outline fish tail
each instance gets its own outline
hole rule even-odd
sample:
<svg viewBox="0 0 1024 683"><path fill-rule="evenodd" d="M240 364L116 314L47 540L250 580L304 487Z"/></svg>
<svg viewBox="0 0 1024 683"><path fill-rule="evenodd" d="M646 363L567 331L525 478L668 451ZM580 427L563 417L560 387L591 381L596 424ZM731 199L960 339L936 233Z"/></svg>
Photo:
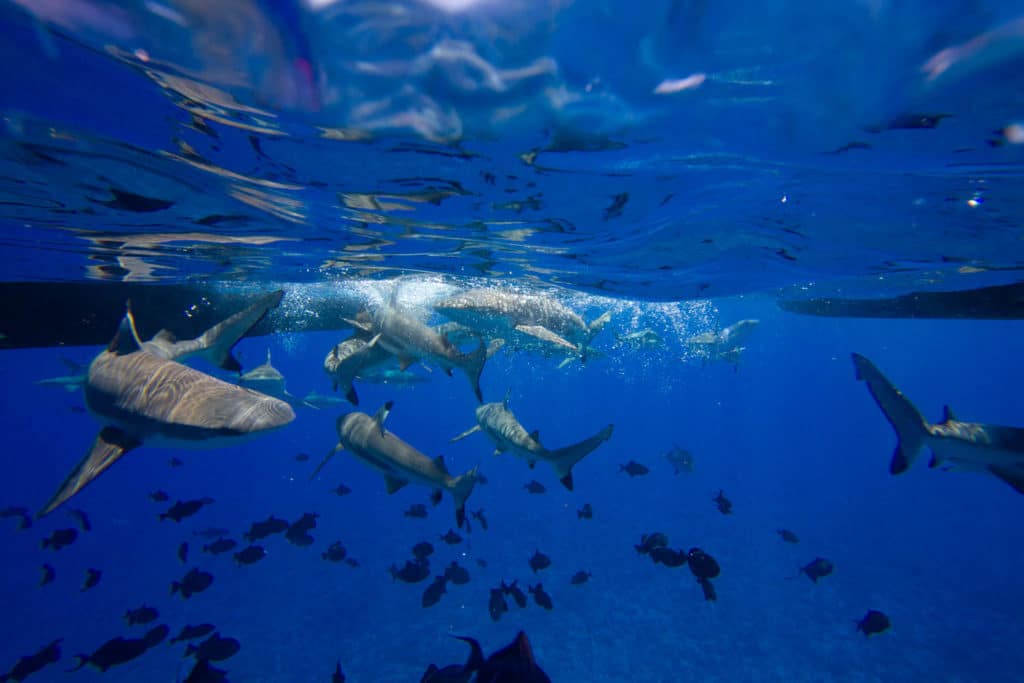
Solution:
<svg viewBox="0 0 1024 683"><path fill-rule="evenodd" d="M572 467L611 437L614 425L610 424L594 435L578 443L551 451L550 458L557 476L565 488L572 492L573 488Z"/></svg>
<svg viewBox="0 0 1024 683"><path fill-rule="evenodd" d="M458 636L453 635L453 637L469 644L471 648L471 652L463 668L463 673L468 674L473 672L481 668L485 662L485 660L482 649L478 641L470 637Z"/></svg>
<svg viewBox="0 0 1024 683"><path fill-rule="evenodd" d="M480 378L485 364L488 358L487 347L482 339L478 348L472 353L466 356L466 362L461 365L462 370L466 373L478 402L483 403L482 392L480 386Z"/></svg>
<svg viewBox="0 0 1024 683"><path fill-rule="evenodd" d="M455 504L457 525L460 529L465 521L465 505L472 492L477 480L477 469L475 466L473 469L455 478L452 483L450 489Z"/></svg>
<svg viewBox="0 0 1024 683"><path fill-rule="evenodd" d="M857 379L866 381L870 393L897 434L898 439L890 464L890 474L898 474L904 472L911 466L925 445L929 425L918 410L877 368L871 361L855 352L852 356Z"/></svg>

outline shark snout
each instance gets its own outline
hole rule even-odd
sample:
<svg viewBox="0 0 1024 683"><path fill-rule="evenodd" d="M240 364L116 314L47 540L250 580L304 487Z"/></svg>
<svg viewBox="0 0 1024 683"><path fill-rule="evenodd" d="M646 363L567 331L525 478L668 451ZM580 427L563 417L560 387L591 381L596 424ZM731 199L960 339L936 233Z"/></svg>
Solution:
<svg viewBox="0 0 1024 683"><path fill-rule="evenodd" d="M233 429L240 433L251 433L269 430L284 426L295 419L295 413L292 407L287 402L268 396L263 396L257 401L241 410L233 421Z"/></svg>

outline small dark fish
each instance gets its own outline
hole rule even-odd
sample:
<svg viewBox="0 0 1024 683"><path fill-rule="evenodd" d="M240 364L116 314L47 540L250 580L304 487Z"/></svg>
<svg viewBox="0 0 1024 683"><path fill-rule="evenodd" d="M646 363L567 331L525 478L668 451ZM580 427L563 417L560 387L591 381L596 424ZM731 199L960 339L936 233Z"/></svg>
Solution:
<svg viewBox="0 0 1024 683"><path fill-rule="evenodd" d="M290 525L285 533L286 539L291 543L297 546L303 547L311 545L314 541L313 537L307 533L317 527L318 513L304 513L301 518Z"/></svg>
<svg viewBox="0 0 1024 683"><path fill-rule="evenodd" d="M208 659L198 659L183 683L228 683L227 672L212 665Z"/></svg>
<svg viewBox="0 0 1024 683"><path fill-rule="evenodd" d="M336 541L326 551L322 553L322 559L332 562L341 562L347 557L347 551L340 541Z"/></svg>
<svg viewBox="0 0 1024 683"><path fill-rule="evenodd" d="M546 492L546 488L539 482L532 480L523 486L529 493L534 494L542 494Z"/></svg>
<svg viewBox="0 0 1024 683"><path fill-rule="evenodd" d="M32 527L32 519L29 510L23 507L14 507L12 506L0 511L0 519L18 517L19 521L18 530L25 530Z"/></svg>
<svg viewBox="0 0 1024 683"><path fill-rule="evenodd" d="M31 675L40 671L48 665L58 662L61 657L61 650L60 645L63 639L57 639L34 654L20 657L8 674L0 675L0 681L14 680L19 682L23 681Z"/></svg>
<svg viewBox="0 0 1024 683"><path fill-rule="evenodd" d="M501 583L500 588L504 595L511 595L513 599L520 608L526 608L527 600L526 594L518 587L516 580L513 580L511 584L507 585L503 582Z"/></svg>
<svg viewBox="0 0 1024 683"><path fill-rule="evenodd" d="M413 556L422 560L433 554L434 550L433 545L425 541L416 544L412 549Z"/></svg>
<svg viewBox="0 0 1024 683"><path fill-rule="evenodd" d="M710 580L703 578L699 578L698 583L701 587L706 601L717 601L717 593Z"/></svg>
<svg viewBox="0 0 1024 683"><path fill-rule="evenodd" d="M237 547L237 543L235 540L226 538L220 538L215 541L202 547L202 551L215 555L224 553L232 550Z"/></svg>
<svg viewBox="0 0 1024 683"><path fill-rule="evenodd" d="M290 527L289 523L283 519L277 518L271 515L266 520L252 523L250 529L243 535L245 539L251 542L265 538L271 535L286 532Z"/></svg>
<svg viewBox="0 0 1024 683"><path fill-rule="evenodd" d="M490 595L488 609L491 619L496 622L501 618L501 615L509 611L508 605L504 597L502 589L490 589Z"/></svg>
<svg viewBox="0 0 1024 683"><path fill-rule="evenodd" d="M716 504L719 511L723 514L727 515L732 513L732 503L724 495L724 491L720 490L719 494L714 498L712 499Z"/></svg>
<svg viewBox="0 0 1024 683"><path fill-rule="evenodd" d="M720 573L720 568L716 560L699 548L692 548L687 557L689 567L694 576L699 579L709 579L716 578Z"/></svg>
<svg viewBox="0 0 1024 683"><path fill-rule="evenodd" d="M48 538L41 540L41 546L44 550L48 548L57 551L73 543L78 537L78 531L73 528L57 529Z"/></svg>
<svg viewBox="0 0 1024 683"><path fill-rule="evenodd" d="M535 603L546 610L553 610L553 603L549 594L544 591L542 584L539 583L535 586L528 587L529 593L533 595Z"/></svg>
<svg viewBox="0 0 1024 683"><path fill-rule="evenodd" d="M819 557L800 569L807 577L817 584L818 579L832 574L834 567L833 563L826 559Z"/></svg>
<svg viewBox="0 0 1024 683"><path fill-rule="evenodd" d="M441 489L436 489L431 492L429 499L433 507L437 507L441 503L443 496Z"/></svg>
<svg viewBox="0 0 1024 683"><path fill-rule="evenodd" d="M55 569L49 564L43 564L41 568L43 575L38 586L44 586L54 581L56 577Z"/></svg>
<svg viewBox="0 0 1024 683"><path fill-rule="evenodd" d="M439 537L444 542L449 545L454 545L459 543L463 540L461 536L451 528L447 533Z"/></svg>
<svg viewBox="0 0 1024 683"><path fill-rule="evenodd" d="M778 529L777 532L783 541L794 544L799 543L799 538L791 531L787 529Z"/></svg>
<svg viewBox="0 0 1024 683"><path fill-rule="evenodd" d="M352 557L347 557L344 561L344 563L351 567L356 568L361 566L358 560Z"/></svg>
<svg viewBox="0 0 1024 683"><path fill-rule="evenodd" d="M571 577L570 582L573 585L581 585L585 583L590 579L592 575L590 572L581 570L577 572Z"/></svg>
<svg viewBox="0 0 1024 683"><path fill-rule="evenodd" d="M161 643L169 633L169 628L165 625L160 625L152 629L141 638L130 638L116 637L106 642L90 655L77 655L78 662L77 666L69 671L77 671L89 664L105 673L109 668L129 662L139 657L149 649Z"/></svg>
<svg viewBox="0 0 1024 683"><path fill-rule="evenodd" d="M180 582L176 581L172 582L170 591L171 595L180 592L184 599L189 599L192 595L205 591L213 582L214 578L212 574L193 568L186 574Z"/></svg>
<svg viewBox="0 0 1024 683"><path fill-rule="evenodd" d="M149 494L149 498L154 502L165 502L169 500L169 495L165 492L161 490L157 490Z"/></svg>
<svg viewBox="0 0 1024 683"><path fill-rule="evenodd" d="M310 460L310 456L305 453L300 453L294 456L294 460L298 462L306 462Z"/></svg>
<svg viewBox="0 0 1024 683"><path fill-rule="evenodd" d="M856 622L858 630L864 633L866 637L873 635L882 633L890 628L891 623L887 615L879 611L871 609L865 615L862 619Z"/></svg>
<svg viewBox="0 0 1024 683"><path fill-rule="evenodd" d="M476 562L478 566L482 568L487 568L488 564L486 560L482 558L477 558Z"/></svg>
<svg viewBox="0 0 1024 683"><path fill-rule="evenodd" d="M209 528L193 532L193 536L209 539L216 539L230 535L230 530L223 528Z"/></svg>
<svg viewBox="0 0 1024 683"><path fill-rule="evenodd" d="M477 472L477 485L487 485L489 482L488 478L481 472Z"/></svg>
<svg viewBox="0 0 1024 683"><path fill-rule="evenodd" d="M479 509L479 510L471 512L471 518L478 520L480 524L484 531L488 531L488 522L484 515L484 509Z"/></svg>
<svg viewBox="0 0 1024 683"><path fill-rule="evenodd" d="M83 532L88 532L92 529L90 521L88 517L84 511L80 509L73 509L68 511L69 515L78 521L80 527Z"/></svg>
<svg viewBox="0 0 1024 683"><path fill-rule="evenodd" d="M668 546L668 537L663 533L659 532L655 532L650 534L643 534L641 537L641 543L634 546L637 552L641 554L648 554L656 548Z"/></svg>
<svg viewBox="0 0 1024 683"><path fill-rule="evenodd" d="M871 149L872 145L869 143L862 141L857 141L855 140L823 153L827 155L839 155L854 150L864 150Z"/></svg>
<svg viewBox="0 0 1024 683"><path fill-rule="evenodd" d="M619 465L619 471L627 474L632 478L638 476L648 475L649 469L643 464L630 460L628 463Z"/></svg>
<svg viewBox="0 0 1024 683"><path fill-rule="evenodd" d="M147 606L142 607L126 611L123 618L129 626L148 624L156 620L159 616L158 611L154 608Z"/></svg>
<svg viewBox="0 0 1024 683"><path fill-rule="evenodd" d="M172 644L180 642L192 640L206 636L213 632L216 628L214 624L204 623L196 626L186 625L179 634L169 641Z"/></svg>
<svg viewBox="0 0 1024 683"><path fill-rule="evenodd" d="M205 660L217 662L226 660L239 652L241 646L238 640L229 637L225 638L216 632L198 645L188 644L184 656L195 656L197 660Z"/></svg>
<svg viewBox="0 0 1024 683"><path fill-rule="evenodd" d="M578 519L593 519L593 511L592 507L590 503L585 503L577 512Z"/></svg>
<svg viewBox="0 0 1024 683"><path fill-rule="evenodd" d="M412 505L403 513L405 517L416 518L426 518L428 511L426 506L420 502Z"/></svg>
<svg viewBox="0 0 1024 683"><path fill-rule="evenodd" d="M530 643L524 632L520 631L514 641L509 645L487 658L477 671L475 683L551 683L551 680L535 661Z"/></svg>
<svg viewBox="0 0 1024 683"><path fill-rule="evenodd" d="M333 491L337 496L342 497L352 493L352 489L341 482Z"/></svg>
<svg viewBox="0 0 1024 683"><path fill-rule="evenodd" d="M176 522L180 522L184 519L196 514L203 506L214 503L214 500L209 497L186 501L178 501L170 508L166 512L159 515L160 520L172 519Z"/></svg>
<svg viewBox="0 0 1024 683"><path fill-rule="evenodd" d="M464 585L470 581L470 575L468 571L457 563L457 561L452 561L448 567L444 570L444 577L456 585Z"/></svg>
<svg viewBox="0 0 1024 683"><path fill-rule="evenodd" d="M535 554L529 559L529 564L534 573L545 569L551 565L551 561L549 557L537 550L535 550Z"/></svg>
<svg viewBox="0 0 1024 683"><path fill-rule="evenodd" d="M346 679L344 674L340 665L340 661L336 661L336 670L332 673L331 683L345 683Z"/></svg>
<svg viewBox="0 0 1024 683"><path fill-rule="evenodd" d="M912 130L933 129L937 128L941 121L952 116L951 114L942 113L938 114L918 113L906 113L898 116L883 124L875 124L865 127L865 131L873 133L879 133L885 130Z"/></svg>
<svg viewBox="0 0 1024 683"><path fill-rule="evenodd" d="M390 571L392 578L408 583L418 583L426 579L430 573L429 564L426 560L417 559L410 561L406 561L403 567L399 569L394 565L391 566Z"/></svg>
<svg viewBox="0 0 1024 683"><path fill-rule="evenodd" d="M446 587L447 579L445 575L435 577L434 581L426 588L421 598L421 606L427 608L436 604L446 592Z"/></svg>
<svg viewBox="0 0 1024 683"><path fill-rule="evenodd" d="M262 560L267 556L267 552L264 547L257 545L250 545L233 555L234 559L238 565L251 565Z"/></svg>
<svg viewBox="0 0 1024 683"><path fill-rule="evenodd" d="M630 196L628 192L623 192L613 196L613 200L611 204L604 209L603 217L605 221L621 216L623 210L629 200Z"/></svg>
<svg viewBox="0 0 1024 683"><path fill-rule="evenodd" d="M654 563L663 565L672 568L682 567L688 560L688 554L682 550L675 550L665 547L657 547L650 551L649 556Z"/></svg>
<svg viewBox="0 0 1024 683"><path fill-rule="evenodd" d="M85 579L79 592L85 592L96 586L99 582L102 576L102 571L94 568L87 568Z"/></svg>
<svg viewBox="0 0 1024 683"><path fill-rule="evenodd" d="M114 187L110 187L109 192L113 199L106 200L91 200L97 203L116 210L140 213L146 213L164 210L174 205L174 201L141 195Z"/></svg>
<svg viewBox="0 0 1024 683"><path fill-rule="evenodd" d="M188 556L189 546L187 542L182 542L179 546L177 552L177 556L179 560L182 564L186 564Z"/></svg>
<svg viewBox="0 0 1024 683"><path fill-rule="evenodd" d="M171 457L168 462L171 468L176 468L180 467L185 464L180 458L176 457Z"/></svg>

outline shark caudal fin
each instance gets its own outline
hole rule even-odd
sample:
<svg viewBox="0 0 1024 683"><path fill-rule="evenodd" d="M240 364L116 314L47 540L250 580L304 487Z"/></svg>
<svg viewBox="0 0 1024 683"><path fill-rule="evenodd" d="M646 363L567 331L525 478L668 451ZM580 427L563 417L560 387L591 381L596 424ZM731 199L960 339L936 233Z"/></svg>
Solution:
<svg viewBox="0 0 1024 683"><path fill-rule="evenodd" d="M871 361L855 352L852 356L857 379L865 381L873 398L897 434L897 442L890 465L890 474L899 474L905 471L911 466L925 444L925 438L928 433L928 424L917 409L877 368Z"/></svg>
<svg viewBox="0 0 1024 683"><path fill-rule="evenodd" d="M614 425L610 424L594 435L576 444L550 451L550 460L557 476L564 487L572 492L573 488L572 467L611 437Z"/></svg>
<svg viewBox="0 0 1024 683"><path fill-rule="evenodd" d="M106 426L100 432L87 455L83 458L42 510L38 513L37 517L42 517L48 514L68 500L108 468L124 454L140 445L139 440L112 426Z"/></svg>
<svg viewBox="0 0 1024 683"><path fill-rule="evenodd" d="M478 402L483 403L482 392L480 386L480 378L485 364L488 358L488 350L484 342L481 340L479 347L472 353L465 356L466 361L460 367L466 373Z"/></svg>
<svg viewBox="0 0 1024 683"><path fill-rule="evenodd" d="M462 528L465 521L465 505L472 492L477 480L477 472L478 468L474 467L473 469L453 479L449 489L454 501L456 515L457 527Z"/></svg>
<svg viewBox="0 0 1024 683"><path fill-rule="evenodd" d="M201 355L214 366L227 370L237 372L241 371L241 365L233 355L233 348L266 314L270 310L278 306L283 298L284 290L277 290L259 298L255 303L210 328L197 338L178 342L173 345L172 360L183 360L186 356Z"/></svg>

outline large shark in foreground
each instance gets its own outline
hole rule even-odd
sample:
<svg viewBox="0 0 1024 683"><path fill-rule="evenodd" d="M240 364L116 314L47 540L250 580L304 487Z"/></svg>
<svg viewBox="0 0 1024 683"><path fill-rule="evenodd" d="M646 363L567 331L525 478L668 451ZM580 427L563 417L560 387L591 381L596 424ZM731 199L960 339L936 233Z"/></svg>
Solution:
<svg viewBox="0 0 1024 683"><path fill-rule="evenodd" d="M389 401L373 417L361 412L349 413L338 418L336 425L339 443L324 459L310 477L314 479L334 454L343 449L348 449L356 459L384 475L388 494L396 492L411 482L424 485L438 491L443 490L451 494L455 503L457 524L460 528L465 520L465 504L471 493L477 480L476 468L458 476L452 476L448 471L441 456L433 460L384 428L384 424L394 403Z"/></svg>
<svg viewBox="0 0 1024 683"><path fill-rule="evenodd" d="M49 513L73 496L125 454L146 442L211 446L221 439L236 438L283 426L295 419L293 409L285 402L218 379L180 363L185 357L201 355L220 367L237 367L230 351L235 343L272 308L280 302L283 293L278 291L263 297L254 304L211 328L195 339L177 342L169 331L163 330L149 341L143 342L139 338L130 306L112 342L89 365L84 388L85 400L89 410L105 424L89 451L42 510L40 516Z"/></svg>
<svg viewBox="0 0 1024 683"><path fill-rule="evenodd" d="M872 396L896 432L898 439L890 465L891 474L900 474L909 468L924 447L932 451L931 468L947 463L963 470L989 472L1013 487L1019 493L1024 493L1024 429L959 421L946 405L942 423L929 424L911 402L866 358L854 352L852 356L857 379L865 381Z"/></svg>
<svg viewBox="0 0 1024 683"><path fill-rule="evenodd" d="M504 401L485 404L477 407L475 411L477 425L450 440L457 441L479 431L483 431L496 445L496 454L508 451L526 460L531 468L540 460L551 464L561 483L569 490L573 489L572 467L610 438L614 427L611 423L594 435L575 444L555 449L548 449L540 443L538 430L530 433L522 426L508 406L508 395Z"/></svg>

